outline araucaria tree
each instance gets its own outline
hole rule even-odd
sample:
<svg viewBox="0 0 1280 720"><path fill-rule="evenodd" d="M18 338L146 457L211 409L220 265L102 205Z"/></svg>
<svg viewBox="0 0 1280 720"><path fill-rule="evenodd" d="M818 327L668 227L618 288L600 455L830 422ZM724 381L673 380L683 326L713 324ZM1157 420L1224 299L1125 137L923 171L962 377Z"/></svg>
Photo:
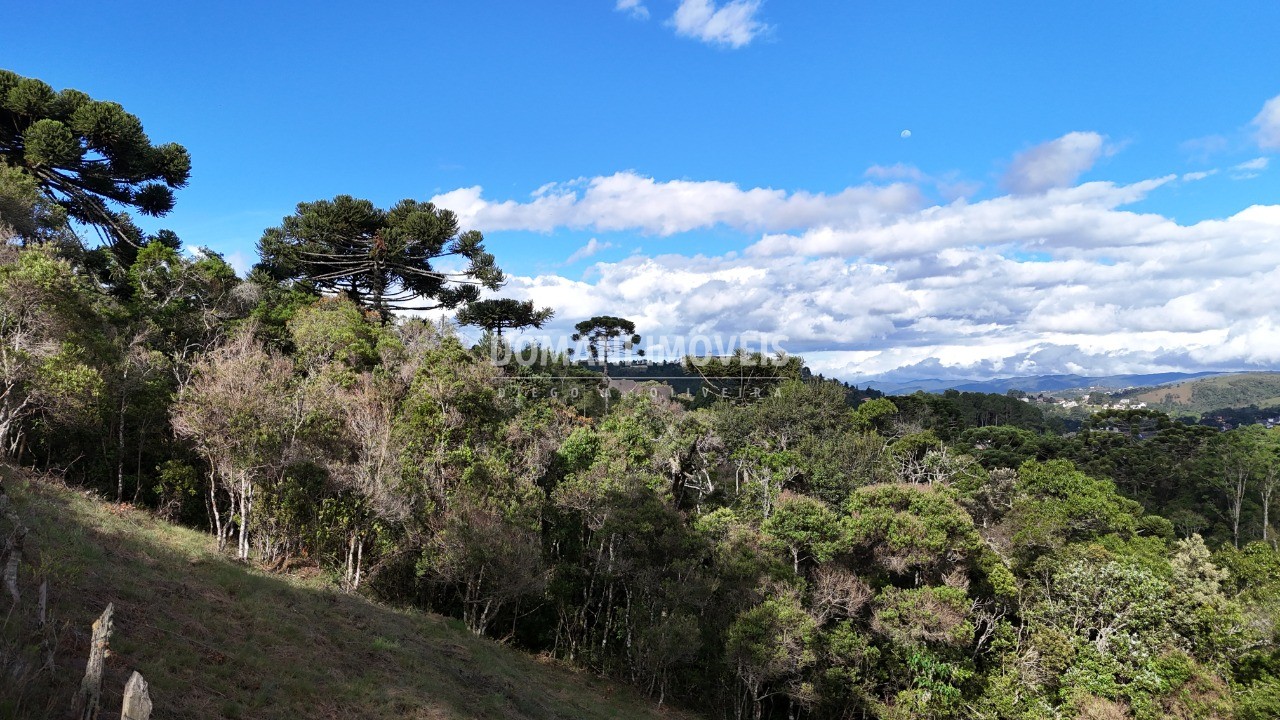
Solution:
<svg viewBox="0 0 1280 720"><path fill-rule="evenodd" d="M596 316L587 320L577 323L572 338L574 342L586 341L591 359L603 362L604 376L608 379L608 362L610 354L620 355L630 350L641 341L641 336L635 333L635 326L633 322L623 318L611 316ZM645 353L643 349L636 349L636 355L643 357Z"/></svg>
<svg viewBox="0 0 1280 720"><path fill-rule="evenodd" d="M461 325L477 327L502 337L504 330L529 327L540 328L555 315L551 308L536 309L532 301L521 301L505 298L473 301L461 309L456 316L457 322Z"/></svg>
<svg viewBox="0 0 1280 720"><path fill-rule="evenodd" d="M490 253L484 250L482 233L472 230L461 233L455 214L426 202L404 199L387 211L376 207L369 201L342 194L333 199L299 204L295 213L285 218L280 226L266 230L259 244L261 265L273 279L306 281L322 292L339 293L388 317L392 309L452 308L478 299L480 288L498 289L505 279ZM432 264L448 258L466 260L465 268L453 272Z"/></svg>
<svg viewBox="0 0 1280 720"><path fill-rule="evenodd" d="M608 359L610 354L620 355L630 350L641 341L641 336L635 333L635 326L633 322L623 318L611 316L596 316L587 320L577 323L572 338L574 342L586 341L591 359L602 362L605 391L605 407L608 411L611 392L609 388ZM636 349L636 355L643 357L645 353L643 349Z"/></svg>
<svg viewBox="0 0 1280 720"><path fill-rule="evenodd" d="M0 69L0 162L35 178L46 195L66 210L71 219L98 227L118 249L142 244L142 232L131 222L125 210L132 209L149 216L163 216L174 207L173 189L184 187L190 174L190 156L182 146L172 143L152 145L139 119L114 102L98 101L75 89L56 91L42 81Z"/></svg>

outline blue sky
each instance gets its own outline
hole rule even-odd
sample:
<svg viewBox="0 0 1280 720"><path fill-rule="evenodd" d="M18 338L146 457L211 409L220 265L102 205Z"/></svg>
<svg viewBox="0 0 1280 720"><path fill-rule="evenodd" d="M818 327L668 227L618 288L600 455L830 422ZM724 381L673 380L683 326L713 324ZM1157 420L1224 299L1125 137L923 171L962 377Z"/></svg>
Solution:
<svg viewBox="0 0 1280 720"><path fill-rule="evenodd" d="M1279 95L1280 5L1173 2L1154 8L1112 3L896 3L690 0L416 3L101 3L48 1L6 8L4 67L120 103L142 118L152 139L184 143L193 155L193 176L171 215L153 224L251 265L257 238L298 203L349 192L387 206L400 198L437 199L481 231L513 280L504 293L555 306L563 326L598 312L633 316L647 337L766 336L826 371L852 380L890 371L963 376L1280 366L1276 268L1280 263L1280 186L1272 156L1280 147Z"/></svg>

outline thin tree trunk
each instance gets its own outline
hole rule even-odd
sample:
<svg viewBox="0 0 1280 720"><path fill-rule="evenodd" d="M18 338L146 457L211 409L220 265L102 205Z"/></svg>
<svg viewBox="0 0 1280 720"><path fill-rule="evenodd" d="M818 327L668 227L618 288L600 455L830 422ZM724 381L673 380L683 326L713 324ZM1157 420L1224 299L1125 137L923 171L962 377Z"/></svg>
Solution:
<svg viewBox="0 0 1280 720"><path fill-rule="evenodd" d="M210 498L210 504L215 527L215 532L217 540L217 548L219 552L225 550L225 537L221 515L218 508L218 503L216 495L217 482L215 477L211 477Z"/></svg>
<svg viewBox="0 0 1280 720"><path fill-rule="evenodd" d="M136 506L139 501L142 485L142 475L141 468L143 452L143 443L145 424L140 424L138 431L138 437L137 450L135 464L135 492L133 498L133 502Z"/></svg>
<svg viewBox="0 0 1280 720"><path fill-rule="evenodd" d="M126 398L125 393L122 387L120 399L118 426L116 445L116 461L117 489L116 503L122 502L123 496L123 474L125 439L125 420Z"/></svg>
<svg viewBox="0 0 1280 720"><path fill-rule="evenodd" d="M353 585L353 589L358 589L361 583L362 571L362 562L363 540L362 538L357 541L356 561L355 572Z"/></svg>
<svg viewBox="0 0 1280 720"><path fill-rule="evenodd" d="M249 479L247 471L241 476L240 503L239 552L239 559L246 562L249 558L249 526L252 503L252 484Z"/></svg>
<svg viewBox="0 0 1280 720"><path fill-rule="evenodd" d="M1262 489L1263 523L1262 538L1264 542L1269 542L1269 512L1274 491L1278 480L1276 468L1269 468Z"/></svg>

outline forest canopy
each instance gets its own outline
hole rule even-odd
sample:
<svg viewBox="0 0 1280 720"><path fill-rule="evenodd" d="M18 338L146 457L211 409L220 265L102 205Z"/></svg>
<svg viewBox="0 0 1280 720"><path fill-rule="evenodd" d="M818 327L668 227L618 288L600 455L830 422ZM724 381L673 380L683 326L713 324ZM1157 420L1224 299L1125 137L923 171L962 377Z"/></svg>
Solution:
<svg viewBox="0 0 1280 720"><path fill-rule="evenodd" d="M7 463L57 474L67 483L197 529L235 560L273 570L305 564L345 592L450 615L472 631L636 686L655 700L726 718L1273 718L1280 712L1280 568L1272 509L1280 479L1280 429L1249 425L1227 431L1181 422L1150 410L1107 410L1071 433L1016 397L954 392L872 398L806 371L802 358L783 358L763 371L747 352L699 366L711 391L703 403L646 384L624 395L583 366L495 365L490 346L467 343L451 326L395 312L404 306L459 309L459 319L495 332L545 322L553 310L480 299L505 279L479 233L432 203L405 199L387 210L348 195L306 203L262 235L260 266L243 279L218 254L132 233L108 203L162 215L190 169L179 145L154 146L120 107L7 73L0 80L0 449ZM633 321L602 314L579 322L578 334L605 363L640 341ZM106 275L79 246L71 220L101 225L138 248Z"/></svg>

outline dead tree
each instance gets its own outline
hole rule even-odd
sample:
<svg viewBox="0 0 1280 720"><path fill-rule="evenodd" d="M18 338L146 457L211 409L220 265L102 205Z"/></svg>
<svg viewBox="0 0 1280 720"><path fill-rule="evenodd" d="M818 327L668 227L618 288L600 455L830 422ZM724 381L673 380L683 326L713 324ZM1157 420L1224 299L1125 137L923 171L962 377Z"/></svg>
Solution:
<svg viewBox="0 0 1280 720"><path fill-rule="evenodd" d="M84 676L75 703L75 717L81 720L95 720L100 707L102 680L110 637L113 627L113 604L109 604L98 620L94 622L89 657Z"/></svg>

